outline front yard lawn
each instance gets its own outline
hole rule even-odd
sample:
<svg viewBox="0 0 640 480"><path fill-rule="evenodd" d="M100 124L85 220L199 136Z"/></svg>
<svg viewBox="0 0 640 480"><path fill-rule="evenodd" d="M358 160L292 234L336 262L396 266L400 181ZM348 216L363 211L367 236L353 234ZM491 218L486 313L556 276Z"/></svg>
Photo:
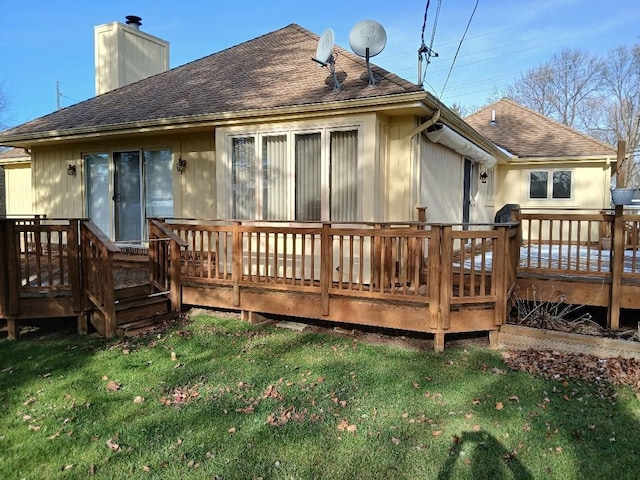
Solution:
<svg viewBox="0 0 640 480"><path fill-rule="evenodd" d="M520 479L637 478L640 461L640 402L630 387L606 387L581 380L547 378L509 369L498 352L472 344L458 345L438 355L431 350L372 343L351 336L283 329L268 325L255 326L201 312L161 333L135 339L107 341L90 337L43 339L0 340L0 479L106 478L301 479L414 479L515 478Z"/></svg>

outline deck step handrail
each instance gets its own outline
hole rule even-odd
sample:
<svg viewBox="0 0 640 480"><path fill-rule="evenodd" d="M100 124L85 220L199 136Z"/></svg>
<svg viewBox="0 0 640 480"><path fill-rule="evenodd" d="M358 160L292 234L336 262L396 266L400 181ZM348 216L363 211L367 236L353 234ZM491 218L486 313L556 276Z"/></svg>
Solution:
<svg viewBox="0 0 640 480"><path fill-rule="evenodd" d="M159 219L149 218L148 224L150 275L150 283L152 290L151 296L168 295L171 305L171 311L178 315L181 310L181 250L188 247L188 243L167 227Z"/></svg>
<svg viewBox="0 0 640 480"><path fill-rule="evenodd" d="M114 275L114 255L122 250L113 242L90 220L83 220L81 225L82 271L84 290L87 300L93 304L101 313L104 318L104 335L109 338L114 336L116 332L116 309Z"/></svg>

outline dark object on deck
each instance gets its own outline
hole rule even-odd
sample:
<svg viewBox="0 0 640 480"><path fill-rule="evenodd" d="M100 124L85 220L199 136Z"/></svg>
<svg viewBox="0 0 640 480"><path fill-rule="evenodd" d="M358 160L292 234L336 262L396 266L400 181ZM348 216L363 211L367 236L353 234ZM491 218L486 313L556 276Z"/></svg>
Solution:
<svg viewBox="0 0 640 480"><path fill-rule="evenodd" d="M521 209L519 204L506 204L497 212L494 219L494 223L506 223L513 222L517 221L517 218Z"/></svg>

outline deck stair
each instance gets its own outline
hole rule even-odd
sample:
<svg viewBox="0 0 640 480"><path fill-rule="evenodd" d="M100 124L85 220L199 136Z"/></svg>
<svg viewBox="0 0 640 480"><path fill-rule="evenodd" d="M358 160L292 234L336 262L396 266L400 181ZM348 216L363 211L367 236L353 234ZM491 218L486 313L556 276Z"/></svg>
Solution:
<svg viewBox="0 0 640 480"><path fill-rule="evenodd" d="M149 284L121 289L116 291L116 336L132 336L151 330L166 321L174 319L179 315L172 311L167 292L150 293ZM92 316L92 323L101 334L105 336L104 317L98 312L94 312Z"/></svg>

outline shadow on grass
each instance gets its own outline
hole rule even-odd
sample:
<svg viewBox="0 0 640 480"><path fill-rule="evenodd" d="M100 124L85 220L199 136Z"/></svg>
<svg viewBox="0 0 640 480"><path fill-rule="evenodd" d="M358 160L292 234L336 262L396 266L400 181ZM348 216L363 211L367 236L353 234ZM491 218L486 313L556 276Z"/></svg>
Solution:
<svg viewBox="0 0 640 480"><path fill-rule="evenodd" d="M484 479L515 478L521 480L534 479L529 471L512 452L508 450L492 435L486 432L465 431L460 436L455 438L454 442L449 452L449 457L442 467L438 475L438 480L447 480L454 477L454 468L457 462L467 457L466 451L472 451L473 455L468 460L471 467L471 479Z"/></svg>

